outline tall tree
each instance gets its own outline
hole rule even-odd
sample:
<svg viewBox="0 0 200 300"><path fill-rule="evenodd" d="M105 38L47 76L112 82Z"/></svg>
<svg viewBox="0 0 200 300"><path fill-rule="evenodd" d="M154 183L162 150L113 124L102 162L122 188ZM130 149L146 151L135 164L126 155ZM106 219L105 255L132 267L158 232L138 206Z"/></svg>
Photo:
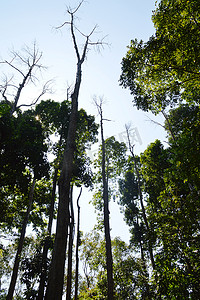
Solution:
<svg viewBox="0 0 200 300"><path fill-rule="evenodd" d="M53 163L54 169L51 206L49 208L49 219L47 236L43 251L43 262L41 268L41 277L38 295L38 299L43 299L44 290L46 281L47 271L46 265L48 261L47 257L49 241L54 213L55 194L57 183L59 176L59 171L62 165L63 154L67 141L67 133L69 124L70 112L70 101L55 102L54 100L41 101L41 103L36 106L36 117L45 129L47 140L51 140L51 135L56 134L59 140L50 145L54 155L56 157ZM76 151L74 159L75 161L72 179L74 185L79 186L83 184L87 187L92 184L91 176L90 161L86 154L86 148L90 146L90 144L96 141L96 138L98 126L94 121L94 117L88 114L81 108L77 113L77 118Z"/></svg>
<svg viewBox="0 0 200 300"><path fill-rule="evenodd" d="M174 145L164 150L162 145L158 140L150 145L141 157L143 178L144 178L145 189L148 194L147 202L149 217L155 228L157 241L157 251L155 261L156 266L155 279L154 283L159 296L167 295L171 297L190 298L195 299L199 292L198 273L199 268L195 248L198 247L199 227L198 223L199 217L199 206L198 193L199 187L198 180L191 183L190 172L193 179L198 177L199 169L196 164L195 172L192 167L193 163L191 157L191 169L189 164L186 170L184 164L188 159L187 152L184 154L184 145L181 143L183 138L186 143L186 136L188 139L186 145L194 145L190 139L191 135L188 135L182 132ZM196 134L192 134L192 138L196 139ZM194 212L193 206L196 208Z"/></svg>
<svg viewBox="0 0 200 300"><path fill-rule="evenodd" d="M95 29L95 27L88 35L84 35L85 39L85 43L83 49L82 54L80 54L75 33L74 16L81 5L83 1L82 1L77 8L73 10L69 8L68 13L71 19L70 22L65 22L61 27L66 24L70 25L71 34L76 55L77 61L76 79L74 89L71 95L71 111L68 130L68 134L66 147L64 153L63 163L61 173L59 180L59 197L57 221L56 233L51 266L49 274L45 299L62 299L64 277L64 273L68 228L70 220L69 209L70 185L74 167L74 157L76 146L75 140L76 140L77 117L78 107L78 99L82 76L82 66L85 60L89 45L96 45L100 43L92 43L90 39Z"/></svg>
<svg viewBox="0 0 200 300"><path fill-rule="evenodd" d="M18 224L21 224L23 218L23 214L22 212L27 205L27 196L33 173L36 179L40 179L45 176L48 177L49 165L47 161L47 145L45 142L45 136L44 131L39 121L35 119L33 110L28 110L23 113L19 111L15 116L10 116L10 110L7 111L3 114L0 120L0 127L2 132L0 149L1 153L0 166L0 192L1 196L0 198L2 210L0 216L1 224L12 229L14 227L18 228ZM1 102L0 107L5 106Z"/></svg>
<svg viewBox="0 0 200 300"><path fill-rule="evenodd" d="M109 208L109 199L108 180L108 176L106 176L106 156L105 143L103 129L103 117L102 98L99 105L96 100L95 104L96 104L100 118L101 141L102 154L101 167L102 184L103 192L103 202L104 224L105 237L106 245L106 261L107 273L108 295L108 299L110 300L114 299L114 292L113 271L113 261L112 256L111 241L110 230L109 213L110 215Z"/></svg>

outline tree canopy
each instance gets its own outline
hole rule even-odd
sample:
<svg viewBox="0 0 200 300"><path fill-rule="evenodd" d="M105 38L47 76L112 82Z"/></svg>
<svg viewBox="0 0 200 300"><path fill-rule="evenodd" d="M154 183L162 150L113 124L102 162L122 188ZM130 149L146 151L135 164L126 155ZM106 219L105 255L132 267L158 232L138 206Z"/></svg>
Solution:
<svg viewBox="0 0 200 300"><path fill-rule="evenodd" d="M153 13L152 19L155 27L155 34L146 42L136 40L132 40L126 55L122 61L122 73L120 79L120 83L124 88L129 88L134 98L133 103L138 108L146 111L151 110L155 114L169 106L173 106L180 102L185 101L191 104L199 104L199 50L200 46L199 31L199 23L200 7L198 1L176 0L172 1L160 1L156 9Z"/></svg>

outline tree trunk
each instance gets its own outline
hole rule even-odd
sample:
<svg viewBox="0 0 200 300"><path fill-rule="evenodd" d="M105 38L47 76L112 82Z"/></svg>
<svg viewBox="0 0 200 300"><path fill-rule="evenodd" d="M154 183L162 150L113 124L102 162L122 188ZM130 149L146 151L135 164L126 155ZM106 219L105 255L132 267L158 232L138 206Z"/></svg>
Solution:
<svg viewBox="0 0 200 300"><path fill-rule="evenodd" d="M77 199L78 218L77 219L77 233L76 250L76 263L75 280L75 295L74 300L77 300L78 298L78 284L79 268L79 255L78 250L79 252L80 235L80 210L79 201L82 191L82 187L79 194L79 195Z"/></svg>
<svg viewBox="0 0 200 300"><path fill-rule="evenodd" d="M41 271L39 288L38 293L37 300L43 300L44 296L44 292L45 284L47 277L47 259L49 247L49 239L51 236L52 227L54 210L55 200L56 188L58 173L58 168L56 168L54 173L53 182L52 194L50 207L49 212L48 230L48 235L45 240L43 250L42 260L41 267Z"/></svg>
<svg viewBox="0 0 200 300"><path fill-rule="evenodd" d="M105 153L105 144L103 132L103 123L102 108L100 108L101 109L101 113L100 115L101 119L100 123L101 125L101 130L102 150L102 173L103 191L104 211L104 229L105 233L106 249L106 261L107 273L108 293L108 300L110 300L114 299L114 291L113 270L113 263L112 254L111 241L110 232L109 213L110 215L109 208L108 187L108 179L106 178L105 161L106 154Z"/></svg>
<svg viewBox="0 0 200 300"><path fill-rule="evenodd" d="M67 279L67 285L66 296L66 300L70 300L71 298L71 293L72 275L72 260L73 248L74 230L74 216L73 201L72 196L73 198L73 186L71 186L70 201L70 217L69 234L68 252L68 262Z"/></svg>
<svg viewBox="0 0 200 300"><path fill-rule="evenodd" d="M6 300L12 300L14 292L17 279L19 266L21 257L21 254L25 237L26 229L28 221L32 206L33 201L33 197L36 180L34 178L29 195L29 202L25 217L23 222L20 236L18 244L18 247L17 252L15 258L13 270L10 284L7 297L6 296Z"/></svg>
<svg viewBox="0 0 200 300"><path fill-rule="evenodd" d="M53 252L46 292L45 299L48 300L61 300L62 298L64 278L64 270L65 266L66 252L68 229L70 222L69 206L70 200L70 184L72 176L73 170L73 164L75 148L75 141L76 129L78 106L78 98L81 81L81 68L82 60L77 65L77 73L75 86L74 91L71 97L72 101L72 106L70 118L69 123L67 143L66 148L64 152L64 157L63 164L59 181L59 198L57 220L56 234L55 239Z"/></svg>

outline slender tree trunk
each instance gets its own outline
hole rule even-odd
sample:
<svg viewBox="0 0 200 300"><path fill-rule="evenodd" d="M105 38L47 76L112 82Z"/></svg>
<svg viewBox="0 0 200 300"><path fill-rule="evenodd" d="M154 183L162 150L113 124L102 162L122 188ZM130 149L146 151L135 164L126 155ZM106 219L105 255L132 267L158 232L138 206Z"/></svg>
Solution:
<svg viewBox="0 0 200 300"><path fill-rule="evenodd" d="M17 279L19 266L21 258L21 254L25 237L26 229L28 221L32 206L33 201L33 197L36 180L34 178L29 195L29 202L25 217L25 218L22 225L21 234L19 239L17 252L15 258L13 270L10 284L7 297L6 296L6 300L12 300L14 292Z"/></svg>
<svg viewBox="0 0 200 300"><path fill-rule="evenodd" d="M68 262L67 279L67 285L66 296L66 300L70 300L71 298L71 294L72 276L72 262L73 248L74 230L74 216L73 201L72 196L73 198L73 186L71 186L70 201L70 217L69 234L68 252Z"/></svg>
<svg viewBox="0 0 200 300"><path fill-rule="evenodd" d="M128 141L129 145L129 149L133 158L136 174L137 178L138 188L139 195L141 208L142 210L142 214L145 225L146 226L149 238L148 243L148 247L151 263L153 269L155 269L155 264L153 252L152 246L152 242L150 230L149 224L146 215L146 213L143 201L143 197L141 187L140 176L135 157L133 150L133 147L131 146L129 134L128 129L128 127L126 127Z"/></svg>
<svg viewBox="0 0 200 300"><path fill-rule="evenodd" d="M82 191L82 187L81 187L79 195L77 199L78 218L77 219L77 233L76 250L76 263L75 280L75 295L74 300L77 300L78 298L78 284L79 268L79 251L80 235L80 210L79 201Z"/></svg>
<svg viewBox="0 0 200 300"><path fill-rule="evenodd" d="M100 115L101 119L100 121L101 131L102 151L102 173L103 191L104 211L104 229L105 233L106 249L106 260L107 272L108 292L108 300L110 300L114 299L114 290L113 271L113 261L112 254L111 241L110 232L109 213L110 215L109 208L108 187L108 181L106 177L105 162L106 157L105 150L105 144L103 132L103 120L102 109L100 106Z"/></svg>
<svg viewBox="0 0 200 300"><path fill-rule="evenodd" d="M48 235L45 240L43 250L41 267L41 271L39 288L38 293L37 300L43 300L44 296L44 292L45 284L47 277L47 261L49 246L49 239L51 236L52 227L54 210L55 201L56 189L58 173L58 168L55 168L53 180L53 186L52 191L51 202L49 212L49 216L48 227L47 232L48 230Z"/></svg>

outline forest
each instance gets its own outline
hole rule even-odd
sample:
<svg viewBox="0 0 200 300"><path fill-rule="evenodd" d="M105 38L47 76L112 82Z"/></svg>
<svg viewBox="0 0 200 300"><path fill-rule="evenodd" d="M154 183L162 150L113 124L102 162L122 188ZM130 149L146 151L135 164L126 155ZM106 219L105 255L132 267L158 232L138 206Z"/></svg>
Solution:
<svg viewBox="0 0 200 300"><path fill-rule="evenodd" d="M58 101L44 98L50 87L50 81L46 82L38 95L30 104L21 102L22 93L31 82L37 85L37 74L44 68L41 60L42 54L35 43L21 52L13 51L10 59L1 59L0 68L6 66L8 73L1 72L0 89L0 299L11 300L27 299L31 300L92 299L125 300L200 299L200 95L200 0L157 0L156 8L152 13L152 21L156 32L146 41L139 40L133 36L130 42L125 56L121 58L121 73L118 85L130 93L133 107L144 112L151 112L156 117L161 114L165 122L158 125L164 128L168 143L164 143L158 138L149 144L143 153L136 154L129 124L125 125L127 143L118 140L114 135L106 137L105 128L109 120L106 115L106 104L102 96L93 96L93 104L96 110L96 115L91 115L83 108L79 108L79 94L84 75L83 66L90 63L90 52L94 47L100 51L107 46L106 40L96 38L96 25L86 34L77 24L77 16L85 1L81 0L75 8L67 7L66 20L58 29L68 28L76 60L74 85L66 85L66 99ZM94 208L97 216L97 221L91 233L82 231L80 224L83 203L81 199L83 189L92 192L91 204ZM130 232L130 239L128 243L120 237L112 238L110 220L112 213L110 205L113 201L117 203ZM88 154L88 149L98 144L98 152L93 160ZM83 46L79 46L78 35L84 40Z"/></svg>

